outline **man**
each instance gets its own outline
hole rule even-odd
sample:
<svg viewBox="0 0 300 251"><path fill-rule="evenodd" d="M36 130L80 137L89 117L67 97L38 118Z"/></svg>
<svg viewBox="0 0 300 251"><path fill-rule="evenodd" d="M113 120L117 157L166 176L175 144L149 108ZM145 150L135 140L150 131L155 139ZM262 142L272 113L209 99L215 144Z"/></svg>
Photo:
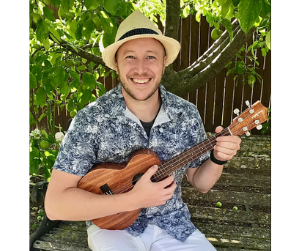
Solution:
<svg viewBox="0 0 300 251"><path fill-rule="evenodd" d="M210 190L221 175L224 163L235 155L240 146L240 138L233 136L220 136L211 154L207 153L177 170L172 175L161 181L153 182L149 179L157 172L158 166L153 166L144 174L131 191L121 194L99 195L77 188L78 182L92 167L95 163L110 162L120 163L128 160L131 154L140 148L148 148L157 153L163 162L206 139L204 128L198 112L194 105L166 91L160 82L166 66L172 63L176 58L181 46L176 40L163 36L152 22L137 10L121 23L117 33L115 43L107 47L103 52L103 59L107 66L115 70L120 76L121 84L77 113L63 141L54 167L46 196L45 206L48 217L54 220L58 219L79 221L86 220L88 224L88 237L89 247L93 250L137 250L165 251L184 250L215 250L202 233L192 224L188 210L181 198L180 186L182 177L185 173L192 185L199 191L204 193ZM89 220L142 208L139 216L133 224L124 230L108 230L97 227ZM215 132L219 132L224 128L218 127Z"/></svg>

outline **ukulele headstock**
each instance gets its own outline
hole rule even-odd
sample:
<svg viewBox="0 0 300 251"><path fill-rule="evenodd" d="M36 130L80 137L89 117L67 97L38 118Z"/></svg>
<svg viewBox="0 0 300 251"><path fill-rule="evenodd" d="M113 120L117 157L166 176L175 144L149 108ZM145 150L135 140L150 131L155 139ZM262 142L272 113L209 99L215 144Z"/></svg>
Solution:
<svg viewBox="0 0 300 251"><path fill-rule="evenodd" d="M246 101L246 105L249 107L240 115L237 113L239 113L238 109L234 109L234 113L238 115L233 121L231 125L229 127L230 130L232 135L243 135L245 132L247 136L251 133L248 132L255 127L259 130L262 128L261 124L268 120L267 109L267 108L262 105L260 101L255 102L250 108L249 101Z"/></svg>

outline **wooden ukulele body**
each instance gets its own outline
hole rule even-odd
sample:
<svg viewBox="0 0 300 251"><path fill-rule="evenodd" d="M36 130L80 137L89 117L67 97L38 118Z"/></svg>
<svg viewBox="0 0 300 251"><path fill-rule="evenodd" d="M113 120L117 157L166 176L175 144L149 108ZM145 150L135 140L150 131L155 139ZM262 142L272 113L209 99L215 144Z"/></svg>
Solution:
<svg viewBox="0 0 300 251"><path fill-rule="evenodd" d="M120 164L112 163L103 163L97 164L78 182L78 188L97 194L103 195L118 194L130 191L133 187L135 181L139 174L144 174L151 166L160 164L161 162L158 155L154 152L148 149L139 149L131 157L129 162ZM103 229L114 230L119 230L129 227L137 218L141 209L139 209L132 211L128 211L92 220L94 224Z"/></svg>

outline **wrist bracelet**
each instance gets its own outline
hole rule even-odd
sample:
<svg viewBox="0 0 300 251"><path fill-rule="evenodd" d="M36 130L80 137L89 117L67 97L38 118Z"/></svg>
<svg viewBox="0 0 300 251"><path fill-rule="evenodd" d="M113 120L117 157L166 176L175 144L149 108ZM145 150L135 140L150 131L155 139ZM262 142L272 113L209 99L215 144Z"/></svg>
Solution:
<svg viewBox="0 0 300 251"><path fill-rule="evenodd" d="M212 149L210 156L211 161L215 163L215 164L222 165L226 164L228 162L226 161L221 161L215 158L213 152L215 151L213 150Z"/></svg>

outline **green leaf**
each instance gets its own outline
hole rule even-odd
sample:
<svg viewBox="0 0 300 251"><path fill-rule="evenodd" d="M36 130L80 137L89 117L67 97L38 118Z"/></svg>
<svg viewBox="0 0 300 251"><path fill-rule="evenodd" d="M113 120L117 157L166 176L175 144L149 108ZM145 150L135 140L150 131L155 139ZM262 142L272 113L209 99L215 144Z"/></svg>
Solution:
<svg viewBox="0 0 300 251"><path fill-rule="evenodd" d="M44 114L41 115L38 119L39 123L42 119L42 118L46 116L45 112Z"/></svg>
<svg viewBox="0 0 300 251"><path fill-rule="evenodd" d="M80 40L82 38L82 34L83 24L82 23L78 23L77 25L76 34L75 35L77 40Z"/></svg>
<svg viewBox="0 0 300 251"><path fill-rule="evenodd" d="M256 80L256 78L252 75L248 75L248 84L252 86L255 82Z"/></svg>
<svg viewBox="0 0 300 251"><path fill-rule="evenodd" d="M256 21L259 16L261 9L262 6L261 1L263 0L240 0L240 4L238 5L239 19L240 25L243 31L247 34Z"/></svg>
<svg viewBox="0 0 300 251"><path fill-rule="evenodd" d="M224 25L224 26L226 29L230 37L230 41L232 41L233 35L233 31L231 22L227 19L225 18L224 17L221 21L221 24Z"/></svg>
<svg viewBox="0 0 300 251"><path fill-rule="evenodd" d="M53 5L57 8L59 8L61 1L62 0L52 0Z"/></svg>
<svg viewBox="0 0 300 251"><path fill-rule="evenodd" d="M85 72L84 74L83 72L82 79L82 84L86 85L88 87L93 90L94 88L95 90L96 81L94 77L91 73L87 72Z"/></svg>
<svg viewBox="0 0 300 251"><path fill-rule="evenodd" d="M267 0L262 0L262 6L260 14L263 18L267 18L271 13L271 7L270 2L269 4Z"/></svg>
<svg viewBox="0 0 300 251"><path fill-rule="evenodd" d="M86 69L86 66L85 65L81 65L78 67L77 68L78 71L82 71Z"/></svg>
<svg viewBox="0 0 300 251"><path fill-rule="evenodd" d="M115 14L119 6L120 5L122 4L122 0L105 0L104 4L104 8L105 10L113 15Z"/></svg>
<svg viewBox="0 0 300 251"><path fill-rule="evenodd" d="M50 46L50 42L48 36L45 40L44 38L42 42L46 50L49 50Z"/></svg>
<svg viewBox="0 0 300 251"><path fill-rule="evenodd" d="M97 1L98 0L84 0L84 4L87 8L88 9L92 10L97 8L98 6L99 8L99 5Z"/></svg>
<svg viewBox="0 0 300 251"><path fill-rule="evenodd" d="M266 43L267 47L271 50L271 31L269 31L266 36Z"/></svg>
<svg viewBox="0 0 300 251"><path fill-rule="evenodd" d="M202 12L203 11L199 10L196 15L196 21L199 22L200 22L200 20Z"/></svg>
<svg viewBox="0 0 300 251"><path fill-rule="evenodd" d="M56 87L54 81L53 77L51 75L51 77L47 79L46 84L45 82L46 92L47 94L51 94L51 93L55 88Z"/></svg>
<svg viewBox="0 0 300 251"><path fill-rule="evenodd" d="M76 20L72 20L72 21L67 22L67 28L69 32L74 39L76 39L77 23L77 21Z"/></svg>
<svg viewBox="0 0 300 251"><path fill-rule="evenodd" d="M183 18L186 18L189 14L190 10L190 6L188 4L183 10Z"/></svg>
<svg viewBox="0 0 300 251"><path fill-rule="evenodd" d="M70 90L70 88L67 82L68 81L63 81L60 86L60 93L65 95L67 96L69 94Z"/></svg>
<svg viewBox="0 0 300 251"><path fill-rule="evenodd" d="M72 99L70 100L68 101L70 102L68 102L66 107L69 112L73 111L75 107L74 104L74 100Z"/></svg>
<svg viewBox="0 0 300 251"><path fill-rule="evenodd" d="M32 74L35 76L36 80L37 81L41 81L42 77L42 66L40 65L33 65L32 69L31 70Z"/></svg>
<svg viewBox="0 0 300 251"><path fill-rule="evenodd" d="M56 42L58 41L59 42L61 41L61 37L57 31L56 28L51 25L48 25L48 29L52 34L49 35L55 40L53 41L57 41Z"/></svg>
<svg viewBox="0 0 300 251"><path fill-rule="evenodd" d="M37 40L39 40L42 44L44 39L48 38L49 33L46 22L43 20L41 18L37 24L36 36Z"/></svg>
<svg viewBox="0 0 300 251"><path fill-rule="evenodd" d="M30 111L30 125L38 123L34 120L34 119L33 115Z"/></svg>
<svg viewBox="0 0 300 251"><path fill-rule="evenodd" d="M36 147L32 146L31 148L30 146L30 173L31 175L35 173L36 174L38 173L39 169L39 162L40 164L39 155L39 151Z"/></svg>
<svg viewBox="0 0 300 251"><path fill-rule="evenodd" d="M96 83L98 88L99 88L102 94L105 94L106 92L105 86L101 83L97 81ZM99 96L101 95L96 94Z"/></svg>
<svg viewBox="0 0 300 251"><path fill-rule="evenodd" d="M104 33L103 35L102 42L104 48L105 48L111 44L114 43L115 39L115 34Z"/></svg>
<svg viewBox="0 0 300 251"><path fill-rule="evenodd" d="M44 7L43 10L44 14L47 19L51 21L55 21L55 16L54 11L48 8L49 7Z"/></svg>
<svg viewBox="0 0 300 251"><path fill-rule="evenodd" d="M240 2L240 0L232 0L232 4L233 2L234 7L238 6L238 5Z"/></svg>
<svg viewBox="0 0 300 251"><path fill-rule="evenodd" d="M110 34L112 33L113 24L109 16L108 17L104 11L101 11L99 15L98 15L101 21L104 32Z"/></svg>
<svg viewBox="0 0 300 251"><path fill-rule="evenodd" d="M222 16L225 17L226 17L227 14L230 8L230 6L232 2L232 0L228 0L220 7L222 7L221 12Z"/></svg>
<svg viewBox="0 0 300 251"><path fill-rule="evenodd" d="M70 68L69 73L73 80L75 80L79 81L80 79L80 78L79 74L71 69Z"/></svg>
<svg viewBox="0 0 300 251"><path fill-rule="evenodd" d="M51 58L50 61L52 65L57 65L57 59L60 60L62 56L62 54L60 53L50 53Z"/></svg>
<svg viewBox="0 0 300 251"><path fill-rule="evenodd" d="M95 27L95 26L92 20L87 20L89 21L85 21L83 24L84 30L83 28L82 35L86 38L87 42L90 38L91 34Z"/></svg>
<svg viewBox="0 0 300 251"><path fill-rule="evenodd" d="M70 82L70 85L69 85L71 89L76 88L74 89L78 89L78 88L80 84L79 80L74 79L74 80Z"/></svg>
<svg viewBox="0 0 300 251"><path fill-rule="evenodd" d="M48 169L47 166L45 166L43 167L44 173L44 177L47 182L51 181L50 180L51 174L51 168L49 167Z"/></svg>
<svg viewBox="0 0 300 251"><path fill-rule="evenodd" d="M37 81L35 76L30 72L30 90L31 90L37 87Z"/></svg>
<svg viewBox="0 0 300 251"><path fill-rule="evenodd" d="M53 67L53 71L54 85L55 88L64 80L65 76L65 72L64 68L60 66L55 66L57 67Z"/></svg>
<svg viewBox="0 0 300 251"><path fill-rule="evenodd" d="M36 98L37 104L41 106L42 108L46 103L46 95L45 91L43 87L42 87L38 88L38 89L36 93Z"/></svg>
<svg viewBox="0 0 300 251"><path fill-rule="evenodd" d="M65 11L69 11L73 6L74 4L74 0L61 0L61 6Z"/></svg>
<svg viewBox="0 0 300 251"><path fill-rule="evenodd" d="M83 107L84 105L88 103L91 97L92 93L90 89L88 89L84 91L79 101L81 106Z"/></svg>

